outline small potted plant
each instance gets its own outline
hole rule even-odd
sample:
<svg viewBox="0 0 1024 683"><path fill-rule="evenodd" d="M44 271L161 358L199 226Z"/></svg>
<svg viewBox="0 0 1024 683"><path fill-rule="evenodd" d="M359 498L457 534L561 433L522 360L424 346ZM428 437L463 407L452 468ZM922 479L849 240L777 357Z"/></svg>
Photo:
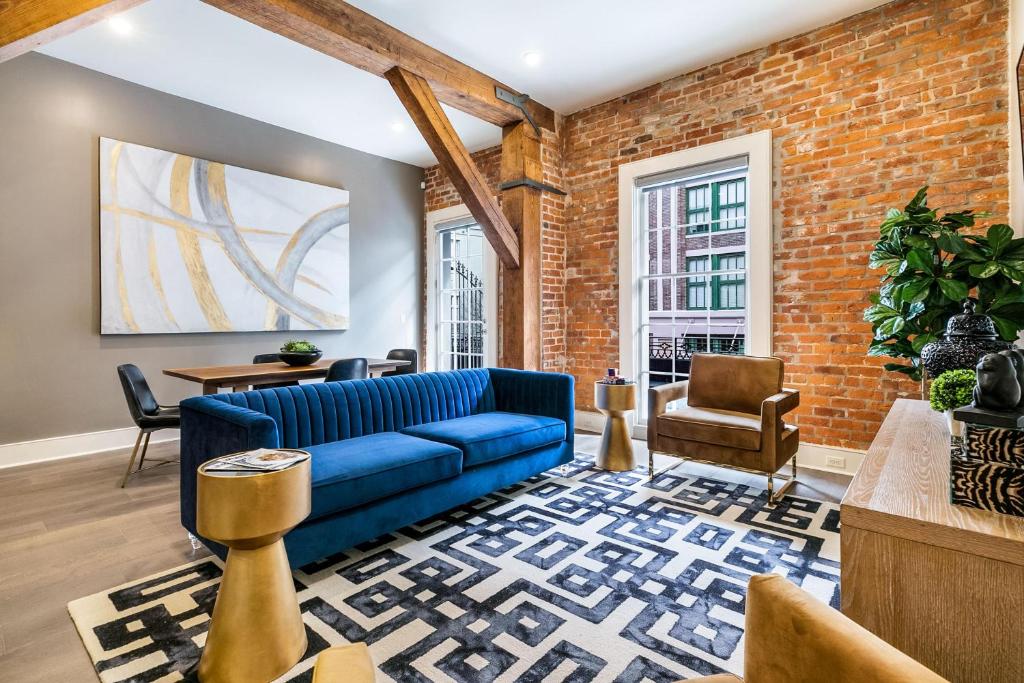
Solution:
<svg viewBox="0 0 1024 683"><path fill-rule="evenodd" d="M933 410L945 413L951 434L955 437L962 437L963 423L953 418L953 410L971 404L973 399L973 392L976 382L976 375L974 371L965 369L957 369L944 372L931 383L930 394L930 405Z"/></svg>
<svg viewBox="0 0 1024 683"><path fill-rule="evenodd" d="M322 356L322 351L311 342L303 340L290 340L283 345L280 350L280 359L287 364L294 366L303 366L312 364L319 360Z"/></svg>

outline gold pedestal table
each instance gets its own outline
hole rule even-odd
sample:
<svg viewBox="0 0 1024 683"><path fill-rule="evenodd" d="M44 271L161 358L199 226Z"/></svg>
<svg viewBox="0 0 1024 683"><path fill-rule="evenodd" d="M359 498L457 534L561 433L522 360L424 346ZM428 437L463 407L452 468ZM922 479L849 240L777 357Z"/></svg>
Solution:
<svg viewBox="0 0 1024 683"><path fill-rule="evenodd" d="M636 464L626 415L636 408L636 384L610 384L595 381L595 407L607 417L596 459L596 466L600 469L612 471L628 471L634 469Z"/></svg>
<svg viewBox="0 0 1024 683"><path fill-rule="evenodd" d="M310 462L308 458L283 470L256 473L206 471L202 465L198 471L197 526L199 535L226 545L229 551L198 673L202 683L267 683L288 671L301 659L307 648L307 639L282 537L309 515L311 500Z"/></svg>

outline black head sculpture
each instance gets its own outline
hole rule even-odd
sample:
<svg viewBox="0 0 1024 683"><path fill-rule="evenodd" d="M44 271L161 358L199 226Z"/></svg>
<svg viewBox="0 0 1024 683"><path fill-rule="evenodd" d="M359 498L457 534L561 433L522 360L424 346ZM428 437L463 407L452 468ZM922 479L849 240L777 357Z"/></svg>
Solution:
<svg viewBox="0 0 1024 683"><path fill-rule="evenodd" d="M977 375L977 384L974 390L974 407L1003 412L1015 411L1021 401L1022 391L1014 358L1011 352L988 353L979 360L976 367Z"/></svg>

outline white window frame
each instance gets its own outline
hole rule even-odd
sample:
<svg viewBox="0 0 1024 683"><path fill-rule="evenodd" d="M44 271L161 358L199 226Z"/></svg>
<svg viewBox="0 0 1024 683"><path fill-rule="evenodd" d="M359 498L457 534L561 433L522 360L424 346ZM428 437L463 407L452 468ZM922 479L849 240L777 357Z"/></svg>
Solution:
<svg viewBox="0 0 1024 683"><path fill-rule="evenodd" d="M426 309L425 313L426 327L424 367L426 371L435 371L437 367L437 305L436 296L438 280L437 257L437 232L461 221L477 224L465 204L426 213L425 250L426 272ZM486 238L483 242L484 291L484 304L487 318L486 325L484 353L484 366L488 367L496 365L497 351L498 310L497 303L497 282L498 262L496 254Z"/></svg>
<svg viewBox="0 0 1024 683"><path fill-rule="evenodd" d="M644 211L640 183L643 179L660 174L739 157L747 157L747 212L748 294L747 309L749 337L745 342L747 354L757 356L771 356L773 350L772 327L773 287L772 167L772 141L770 130L755 133L620 165L618 170L619 240L619 310L620 339L619 360L620 374L635 379L640 369L639 354L646 346L639 336L643 283L635 275L644 272L642 259L648 258L644 245L646 227L643 223ZM633 413L633 437L646 439L646 430L638 427L644 417Z"/></svg>

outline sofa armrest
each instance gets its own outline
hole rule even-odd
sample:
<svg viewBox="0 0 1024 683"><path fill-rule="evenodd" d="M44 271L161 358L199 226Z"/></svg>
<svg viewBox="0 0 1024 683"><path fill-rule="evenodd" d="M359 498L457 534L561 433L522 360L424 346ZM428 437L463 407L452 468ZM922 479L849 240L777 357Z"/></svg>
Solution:
<svg viewBox="0 0 1024 683"><path fill-rule="evenodd" d="M544 416L562 419L566 425L566 440L571 444L574 439L575 393L575 380L572 375L561 373L529 371L499 368L490 368L489 372L493 384L496 410Z"/></svg>
<svg viewBox="0 0 1024 683"><path fill-rule="evenodd" d="M180 509L182 524L195 534L196 476L197 468L208 460L230 453L261 448L279 448L280 442L276 422L268 415L246 408L232 405L221 400L203 396L190 398L181 403L180 476Z"/></svg>

